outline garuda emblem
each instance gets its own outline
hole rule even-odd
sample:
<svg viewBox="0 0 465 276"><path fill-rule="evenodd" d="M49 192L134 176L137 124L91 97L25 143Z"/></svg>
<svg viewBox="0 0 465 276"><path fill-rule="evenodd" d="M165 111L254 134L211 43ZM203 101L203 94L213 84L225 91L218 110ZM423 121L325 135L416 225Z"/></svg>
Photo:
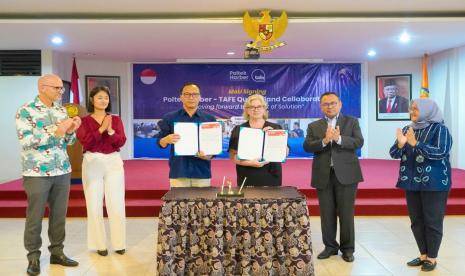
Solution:
<svg viewBox="0 0 465 276"><path fill-rule="evenodd" d="M280 17L272 20L269 10L264 10L260 12L261 18L257 19L251 17L247 11L245 13L243 19L243 23L244 29L248 36L254 40L246 46L248 47L257 49L261 52L270 52L274 49L286 45L286 43L277 41L278 38L282 36L287 27L288 21L287 13L283 11Z"/></svg>

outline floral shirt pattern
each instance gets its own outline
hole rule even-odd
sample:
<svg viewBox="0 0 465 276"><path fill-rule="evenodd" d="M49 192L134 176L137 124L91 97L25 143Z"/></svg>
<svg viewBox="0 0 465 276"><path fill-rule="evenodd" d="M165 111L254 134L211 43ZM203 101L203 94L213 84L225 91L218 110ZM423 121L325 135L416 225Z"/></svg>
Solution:
<svg viewBox="0 0 465 276"><path fill-rule="evenodd" d="M390 152L391 157L397 159L401 159L397 187L411 191L449 191L451 187L451 167L449 159L449 155L452 145L452 138L446 126L439 123L434 123L423 129L414 130L418 144L414 148L407 143L402 149L398 149L397 142L391 147ZM404 127L403 132L405 134L409 127Z"/></svg>
<svg viewBox="0 0 465 276"><path fill-rule="evenodd" d="M68 118L65 108L55 102L53 106L48 107L42 103L38 96L32 101L28 102L18 109L16 116L16 125L18 138L22 149L21 155L22 163L22 172L23 176L54 176L66 174L71 172L71 167L66 149L68 144L72 144L76 141L76 137L75 133L65 135L65 137L56 137L54 134L57 129L57 123Z"/></svg>

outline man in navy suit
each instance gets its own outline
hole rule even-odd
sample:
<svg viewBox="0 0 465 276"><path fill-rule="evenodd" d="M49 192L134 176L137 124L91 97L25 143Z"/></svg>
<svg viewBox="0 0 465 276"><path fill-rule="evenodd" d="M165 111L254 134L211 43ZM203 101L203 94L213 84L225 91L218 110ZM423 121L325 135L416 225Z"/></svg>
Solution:
<svg viewBox="0 0 465 276"><path fill-rule="evenodd" d="M409 105L409 100L404 97L398 95L399 89L394 79L387 79L384 83L384 98L379 101L379 113L408 113Z"/></svg>

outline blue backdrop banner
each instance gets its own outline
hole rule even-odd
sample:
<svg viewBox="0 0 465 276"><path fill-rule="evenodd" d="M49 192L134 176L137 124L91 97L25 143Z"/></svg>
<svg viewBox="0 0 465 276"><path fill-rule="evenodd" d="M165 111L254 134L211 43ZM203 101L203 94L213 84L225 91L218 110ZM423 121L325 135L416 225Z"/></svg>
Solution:
<svg viewBox="0 0 465 276"><path fill-rule="evenodd" d="M227 147L230 132L235 125L242 122L238 119L242 114L244 101L251 94L262 94L268 102L270 117L290 132L291 157L309 157L301 148L307 124L317 118L322 117L319 105L319 98L322 93L329 91L334 91L339 95L343 103L342 113L360 118L361 108L361 65L357 63L337 63L335 64L133 64L133 71L134 149L134 157L167 158L167 151L158 149L154 140L158 131L156 123L165 113L182 108L180 100L180 88L184 83L191 82L199 85L202 98L199 109L207 112L224 121L223 128L225 147ZM224 151L221 156L226 157Z"/></svg>

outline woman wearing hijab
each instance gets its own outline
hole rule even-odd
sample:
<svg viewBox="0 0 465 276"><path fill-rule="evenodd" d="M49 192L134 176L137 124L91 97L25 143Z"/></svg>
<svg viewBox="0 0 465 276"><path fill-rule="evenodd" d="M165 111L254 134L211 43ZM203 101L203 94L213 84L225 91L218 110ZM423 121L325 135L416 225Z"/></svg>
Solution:
<svg viewBox="0 0 465 276"><path fill-rule="evenodd" d="M412 123L401 130L397 128L397 139L390 151L391 158L401 159L397 187L405 190L408 210L411 223L411 228L421 255L406 264L410 266L421 266L422 271L433 271L437 264L436 260L443 233L443 222L448 196L451 186L451 168L449 160L449 154L452 144L452 138L443 121L443 116L436 103L430 99L416 99L411 103L410 112Z"/></svg>

